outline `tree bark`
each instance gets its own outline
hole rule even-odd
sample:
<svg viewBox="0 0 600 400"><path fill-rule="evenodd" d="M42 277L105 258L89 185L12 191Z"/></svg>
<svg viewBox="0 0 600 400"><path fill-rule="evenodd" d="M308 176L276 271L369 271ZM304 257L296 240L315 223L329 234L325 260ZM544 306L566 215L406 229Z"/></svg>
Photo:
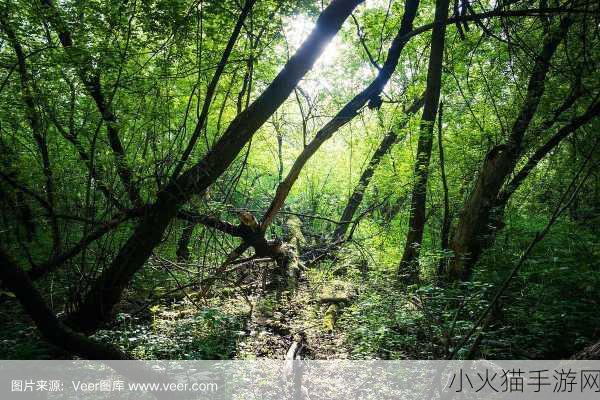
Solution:
<svg viewBox="0 0 600 400"><path fill-rule="evenodd" d="M191 240L193 233L197 223L190 221L186 221L179 239L178 242L178 246L176 252L177 262L185 262L189 261L190 257L189 244Z"/></svg>
<svg viewBox="0 0 600 400"><path fill-rule="evenodd" d="M398 33L392 42L384 66L380 69L376 78L364 89L349 102L324 126L317 132L315 136L296 159L285 179L278 185L275 196L272 201L269 208L263 217L261 227L264 231L271 223L276 214L283 206L288 195L304 166L326 140L357 115L359 110L367 103L377 108L381 103L380 94L395 70L402 50L410 38L409 34L412 30L413 24L419 5L419 0L408 0L405 4L404 13Z"/></svg>
<svg viewBox="0 0 600 400"><path fill-rule="evenodd" d="M594 153L593 150L582 164L559 200L547 223L542 230L538 231L507 276L496 292L488 306L475 322L465 336L454 347L454 351L448 355L447 359L453 359L474 333L478 330L482 323L487 322L482 329L486 327L488 322L490 322L495 318L487 319L490 315L499 304L501 297L508 287L513 278L515 277L530 255L536 245L541 242L560 216L568 208L579 192L593 171L593 167L588 168L587 173L583 173L592 157ZM471 348L470 354L475 349ZM479 345L475 342L474 346Z"/></svg>
<svg viewBox="0 0 600 400"><path fill-rule="evenodd" d="M348 201L344 209L340 222L334 232L333 237L334 241L341 241L345 236L355 214L363 200L364 194L368 186L375 171L384 155L388 153L393 146L399 141L397 131L392 130L386 134L373 154L367 166L361 175L358 183ZM423 106L423 96L414 102L405 113L405 118L400 129L404 128L408 122L410 116L418 111Z"/></svg>
<svg viewBox="0 0 600 400"><path fill-rule="evenodd" d="M536 59L528 84L526 98L516 119L507 142L491 149L486 156L478 176L473 190L463 206L451 245L453 256L449 263L448 274L453 279L466 280L470 277L472 269L484 250L490 243L490 238L495 228L493 221L497 221L495 214L496 199L508 176L512 173L521 154L523 138L537 109L545 88L545 79L550 66L550 61L560 43L566 35L571 22L569 18L565 18L561 22L559 27L548 32L545 36L542 50Z"/></svg>
<svg viewBox="0 0 600 400"><path fill-rule="evenodd" d="M57 319L31 281L27 274L11 260L4 250L0 248L0 277L7 288L13 292L28 314L32 319L44 337L53 344L81 357L89 359L107 360L128 359L127 355L115 347L98 342L73 331Z"/></svg>
<svg viewBox="0 0 600 400"><path fill-rule="evenodd" d="M438 146L439 152L440 170L442 183L443 193L444 211L441 230L441 249L442 253L438 267L438 276L445 270L445 264L447 259L446 254L449 248L449 240L451 221L449 198L449 191L445 168L445 161L443 145L442 130L443 108L443 103L440 102L438 117Z"/></svg>
<svg viewBox="0 0 600 400"><path fill-rule="evenodd" d="M549 139L532 154L527 161L519 171L503 189L498 196L496 206L502 206L506 204L512 195L529 175L532 170L536 167L539 162L543 159L565 139L576 131L581 127L595 118L600 114L600 102L594 101L588 108L585 113L574 118L566 125L561 128Z"/></svg>
<svg viewBox="0 0 600 400"><path fill-rule="evenodd" d="M32 131L33 137L40 152L45 183L46 201L48 205L49 221L53 245L52 254L53 256L59 253L61 249L61 238L57 219L55 214L54 187L54 180L46 137L41 115L37 111L34 98L33 85L30 74L25 63L25 55L16 35L10 26L7 15L0 11L0 26L7 36L17 58L17 64L20 78L22 98L25 105L26 114Z"/></svg>
<svg viewBox="0 0 600 400"><path fill-rule="evenodd" d="M433 137L433 128L437 111L441 88L442 66L444 49L446 25L448 17L449 0L437 0L436 4L428 71L423 113L420 125L419 138L417 148L417 157L414 170L415 182L413 188L411 200L411 209L405 246L403 256L398 268L398 277L405 277L409 283L418 279L419 274L417 264L424 231L427 184Z"/></svg>
<svg viewBox="0 0 600 400"><path fill-rule="evenodd" d="M186 148L172 175L172 180L175 180L179 175L191 153L207 121L210 107L213 98L219 81L227 63L230 55L236 42L242 27L256 0L246 0L245 4L238 18L219 63L211 80L207 89L202 109L194 131Z"/></svg>
<svg viewBox="0 0 600 400"><path fill-rule="evenodd" d="M159 244L168 225L176 216L181 206L188 201L193 194L201 193L216 181L231 164L253 135L286 99L303 76L307 73L332 37L336 34L347 17L362 0L334 0L320 15L312 32L296 53L290 59L274 80L252 104L235 118L213 148L196 164L163 189L157 196L157 200L150 207L110 265L102 271L77 311L70 315L67 321L73 326L86 332L91 332L97 329L121 297L123 291L134 275L145 263L154 249Z"/></svg>
<svg viewBox="0 0 600 400"><path fill-rule="evenodd" d="M542 160L566 138L578 130L577 129L589 122L600 113L600 103L594 101L588 108L586 112L574 118L567 124L561 128L547 141L534 152L523 166L503 188L494 200L492 208L491 217L488 226L487 237L482 241L482 245L481 253L493 244L498 231L504 227L504 217L507 204L511 197L534 169L538 164ZM472 261L474 266L478 259Z"/></svg>
<svg viewBox="0 0 600 400"><path fill-rule="evenodd" d="M133 180L133 173L128 163L120 135L120 124L111 107L111 99L106 98L102 87L100 73L93 67L94 62L84 49L75 47L71 33L51 0L40 0L42 6L46 13L45 17L50 22L57 33L61 44L65 51L71 59L79 77L86 89L89 95L94 101L106 128L108 140L114 156L117 172L132 204L136 206L142 206L142 201L138 188Z"/></svg>

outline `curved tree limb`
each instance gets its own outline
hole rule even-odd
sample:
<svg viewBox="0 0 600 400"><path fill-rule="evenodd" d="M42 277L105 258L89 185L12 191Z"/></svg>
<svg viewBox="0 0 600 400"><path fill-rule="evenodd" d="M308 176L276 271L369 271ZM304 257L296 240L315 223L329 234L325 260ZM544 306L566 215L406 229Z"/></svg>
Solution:
<svg viewBox="0 0 600 400"><path fill-rule="evenodd" d="M178 177L193 149L206 123L211 103L215 93L218 83L227 63L245 20L253 6L256 0L246 0L245 4L238 18L225 49L222 54L221 59L208 86L202 109L194 130L187 146L184 151L182 156L173 173L171 179L173 182Z"/></svg>
<svg viewBox="0 0 600 400"><path fill-rule="evenodd" d="M109 266L105 268L92 286L78 310L69 316L69 322L79 329L89 332L94 331L109 314L133 276L144 264L161 241L164 233L170 223L177 215L181 206L195 194L201 193L214 183L226 170L255 133L291 93L302 77L307 73L332 37L337 33L343 23L350 14L363 0L334 0L320 15L312 32L298 50L289 60L278 75L258 98L232 121L227 129L211 150L197 163L159 193L156 201L141 220Z"/></svg>
<svg viewBox="0 0 600 400"><path fill-rule="evenodd" d="M375 79L349 102L324 126L318 131L312 141L307 144L292 166L286 177L278 186L274 197L269 208L262 219L261 228L264 232L271 223L276 214L283 206L288 195L304 166L320 147L328 139L343 126L354 118L362 107L368 103L374 107L378 108L381 102L380 95L383 89L388 82L396 68L401 53L409 38L407 34L412 31L413 22L416 16L419 5L419 0L408 0L405 4L404 15L398 32L389 48L387 58L384 64L380 69Z"/></svg>
<svg viewBox="0 0 600 400"><path fill-rule="evenodd" d="M118 174L132 203L136 206L140 206L142 202L139 191L133 180L133 173L127 162L125 151L121 141L119 122L111 107L109 102L106 98L102 87L100 73L93 67L93 63L89 55L82 49L76 48L71 34L61 16L51 0L40 0L46 18L54 28L58 35L61 44L73 62L78 74L88 93L93 100L106 126L109 143L114 155Z"/></svg>
<svg viewBox="0 0 600 400"><path fill-rule="evenodd" d="M32 319L44 337L50 342L72 353L87 359L109 360L128 359L131 358L120 350L113 346L98 342L72 330L57 319L31 281L28 275L10 259L3 249L0 249L0 277L7 288L13 292L28 314Z"/></svg>

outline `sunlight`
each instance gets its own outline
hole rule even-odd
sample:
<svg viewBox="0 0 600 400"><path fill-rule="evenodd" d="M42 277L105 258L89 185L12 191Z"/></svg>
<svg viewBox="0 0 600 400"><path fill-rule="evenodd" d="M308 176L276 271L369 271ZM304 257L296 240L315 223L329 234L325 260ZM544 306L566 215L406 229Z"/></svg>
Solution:
<svg viewBox="0 0 600 400"><path fill-rule="evenodd" d="M342 41L337 34L331 41L317 60L312 70L317 78L309 83L306 89L310 92L314 92L320 88L331 89L331 84L325 75L326 72L331 70L338 62ZM315 26L315 22L309 17L303 14L299 14L294 16L285 18L283 24L285 38L288 44L289 54L293 54L301 45L308 36Z"/></svg>
<svg viewBox="0 0 600 400"><path fill-rule="evenodd" d="M443 0L151 1L0 0L0 371L0 400L22 399L18 392L36 392L34 398L75 400L98 391L131 398L143 396L279 399L284 398L447 398L456 393L475 400L511 393L540 400L554 392L598 393L600 364L589 369L589 360L600 360L600 206L600 134L600 68L599 1L537 3L530 0ZM108 367L90 361L110 360Z"/></svg>

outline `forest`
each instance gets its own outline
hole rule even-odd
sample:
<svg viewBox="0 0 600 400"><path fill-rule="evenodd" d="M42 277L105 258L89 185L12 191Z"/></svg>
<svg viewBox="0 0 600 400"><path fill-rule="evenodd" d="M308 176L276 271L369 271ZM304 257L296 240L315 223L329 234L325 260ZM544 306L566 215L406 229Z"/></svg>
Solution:
<svg viewBox="0 0 600 400"><path fill-rule="evenodd" d="M0 359L205 360L304 359L308 360L493 359L600 359L600 3L589 0L0 0Z"/></svg>

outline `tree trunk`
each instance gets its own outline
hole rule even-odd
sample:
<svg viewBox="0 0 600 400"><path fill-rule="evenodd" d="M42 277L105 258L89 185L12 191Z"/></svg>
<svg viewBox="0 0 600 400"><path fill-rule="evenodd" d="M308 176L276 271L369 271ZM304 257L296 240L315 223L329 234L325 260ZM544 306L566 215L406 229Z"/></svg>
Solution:
<svg viewBox="0 0 600 400"><path fill-rule="evenodd" d="M497 197L504 184L506 179L513 171L522 152L522 143L524 135L537 109L545 88L545 79L550 66L550 62L559 44L565 36L570 25L570 20L565 18L561 23L559 28L551 31L545 36L543 49L536 59L528 84L526 97L506 143L492 148L486 156L474 187L461 212L457 227L452 241L451 248L454 253L448 268L448 273L451 278L463 280L469 279L473 267L483 252L491 243L494 230L499 226L500 218L496 218L497 210Z"/></svg>
<svg viewBox="0 0 600 400"><path fill-rule="evenodd" d="M240 33L242 27L256 0L246 0L245 4L237 20L232 33L230 37L212 78L208 86L201 111L195 128L179 162L176 167L172 175L173 180L178 177L186 162L191 154L200 135L205 126L207 121L211 103L213 99L218 84L227 62ZM238 114L240 111L240 107L238 107ZM248 61L251 65L251 60ZM246 83L243 88L246 88Z"/></svg>
<svg viewBox="0 0 600 400"><path fill-rule="evenodd" d="M15 295L44 337L53 344L83 358L104 360L129 359L127 355L115 347L98 342L73 331L57 319L31 281L26 273L10 259L10 257L0 248L0 277L5 286Z"/></svg>
<svg viewBox="0 0 600 400"><path fill-rule="evenodd" d="M178 241L178 246L176 252L177 262L185 262L189 261L190 257L189 244L193 234L193 232L197 224L191 221L186 221L184 226L180 237Z"/></svg>
<svg viewBox="0 0 600 400"><path fill-rule="evenodd" d="M59 227L56 215L54 196L55 191L54 184L54 180L44 126L41 115L38 113L34 98L32 79L25 62L26 58L21 45L12 29L9 25L7 17L0 12L0 26L7 36L10 44L13 48L17 58L17 64L20 77L22 99L25 105L26 114L36 143L41 156L43 172L45 179L45 187L47 207L49 215L49 222L51 230L51 235L53 243L52 256L54 256L60 252L61 248L61 241Z"/></svg>
<svg viewBox="0 0 600 400"><path fill-rule="evenodd" d="M362 201L366 190L375 171L384 155L388 153L394 144L398 142L398 134L394 131L390 131L385 135L377 149L373 154L369 163L361 175L358 183L349 199L340 219L340 223L335 230L333 236L334 241L338 241L343 239L350 225L352 220ZM421 97L414 102L405 113L405 119L399 129L404 128L408 122L410 115L416 113L423 104L423 98Z"/></svg>
<svg viewBox="0 0 600 400"><path fill-rule="evenodd" d="M417 149L417 158L414 171L415 181L412 193L411 208L404 252L398 270L398 277L403 276L410 282L417 280L419 274L417 265L424 230L428 171L431 154L433 135L433 128L437 111L441 87L442 65L445 39L446 23L448 15L449 0L437 0L436 4L430 57L429 62L423 114L421 119L419 137Z"/></svg>
<svg viewBox="0 0 600 400"><path fill-rule="evenodd" d="M324 126L318 131L312 141L306 145L292 166L285 179L278 185L275 196L263 218L261 227L264 231L271 223L276 214L283 206L287 197L304 166L326 140L357 115L360 109L366 105L377 107L381 104L380 94L389 80L397 65L399 57L409 38L407 34L412 31L413 22L419 6L419 0L408 0L405 4L404 13L399 31L389 48L386 60L375 79L349 102Z"/></svg>
<svg viewBox="0 0 600 400"><path fill-rule="evenodd" d="M445 160L443 147L442 130L443 108L443 103L440 102L438 117L438 143L439 153L440 169L443 192L444 211L441 230L441 249L442 253L438 267L438 276L445 270L445 264L447 259L446 254L449 248L449 237L451 224L451 220L449 198L449 191L445 168Z"/></svg>
<svg viewBox="0 0 600 400"><path fill-rule="evenodd" d="M94 60L82 47L75 48L71 33L51 0L40 0L46 19L54 28L58 35L59 41L72 62L77 74L84 85L89 96L94 100L97 109L106 127L108 141L114 155L117 172L133 205L138 207L143 204L138 188L133 179L133 173L127 161L124 147L121 140L120 124L110 105L112 99L106 97L102 86L100 72L94 68Z"/></svg>
<svg viewBox="0 0 600 400"><path fill-rule="evenodd" d="M97 329L121 297L123 291L137 271L142 268L154 249L160 242L169 224L176 216L181 206L188 201L193 194L201 193L216 181L230 165L252 136L287 98L303 76L307 73L332 37L336 34L347 17L362 0L334 0L321 14L312 33L264 92L244 111L235 118L213 148L197 163L159 193L156 202L148 208L148 212L140 221L133 233L119 251L111 264L105 269L94 283L78 310L69 316L68 321L72 326L87 332L91 332Z"/></svg>
<svg viewBox="0 0 600 400"><path fill-rule="evenodd" d="M497 232L504 227L504 214L506 206L511 197L534 169L542 159L543 159L567 137L573 133L579 128L590 121L600 113L600 103L594 102L588 108L586 112L574 118L566 125L561 128L546 142L534 152L523 166L514 176L509 183L505 184L497 196L490 200L492 202L487 220L487 225L478 231L480 235L479 240L475 242L477 252L472 252L472 256L463 260L464 265L469 268L465 275L454 275L454 278L463 279L468 279L470 275L470 270L478 260L484 250L493 244ZM458 262L453 258L452 263ZM475 223L481 223L482 219ZM489 172L490 167L486 168Z"/></svg>

